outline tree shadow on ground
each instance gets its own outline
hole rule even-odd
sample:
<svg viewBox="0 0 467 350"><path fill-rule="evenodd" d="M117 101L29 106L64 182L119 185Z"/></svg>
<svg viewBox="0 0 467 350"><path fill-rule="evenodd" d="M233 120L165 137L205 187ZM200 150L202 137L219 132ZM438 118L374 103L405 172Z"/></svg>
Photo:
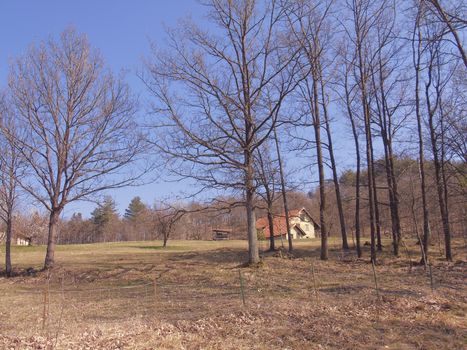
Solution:
<svg viewBox="0 0 467 350"><path fill-rule="evenodd" d="M170 253L169 261L174 262L185 262L189 261L193 263L206 264L240 264L245 263L248 259L248 253L245 249L241 248L220 248L215 250L203 251L197 251L177 253Z"/></svg>

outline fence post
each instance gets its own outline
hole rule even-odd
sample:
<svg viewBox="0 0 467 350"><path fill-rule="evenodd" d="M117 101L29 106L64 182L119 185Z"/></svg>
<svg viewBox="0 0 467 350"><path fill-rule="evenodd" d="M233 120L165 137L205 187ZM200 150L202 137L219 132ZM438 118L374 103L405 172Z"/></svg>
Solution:
<svg viewBox="0 0 467 350"><path fill-rule="evenodd" d="M44 287L43 294L43 304L42 321L42 331L46 330L45 329L47 316L47 291L46 287Z"/></svg>
<svg viewBox="0 0 467 350"><path fill-rule="evenodd" d="M430 279L430 283L432 294L434 291L434 284L432 272L432 268L431 263L428 264L429 270Z"/></svg>
<svg viewBox="0 0 467 350"><path fill-rule="evenodd" d="M374 280L376 293L377 297L377 301L378 300L380 299L379 292L379 287L378 287L376 271L374 262L373 260L371 261L372 267Z"/></svg>
<svg viewBox="0 0 467 350"><path fill-rule="evenodd" d="M316 299L318 299L318 294L316 280L315 275L315 271L313 261L311 265L312 272L312 276L314 292Z"/></svg>
<svg viewBox="0 0 467 350"><path fill-rule="evenodd" d="M154 276L153 283L154 300L154 307L156 310L157 296L157 278L158 277Z"/></svg>
<svg viewBox="0 0 467 350"><path fill-rule="evenodd" d="M47 272L47 278L46 283L44 287L43 294L43 306L42 325L42 331L44 331L45 330L48 318L49 310L49 296L50 276L50 272Z"/></svg>
<svg viewBox="0 0 467 350"><path fill-rule="evenodd" d="M239 274L240 286L241 290L241 294L242 298L243 306L246 306L245 296L244 289L244 283L242 274L240 269L238 270Z"/></svg>

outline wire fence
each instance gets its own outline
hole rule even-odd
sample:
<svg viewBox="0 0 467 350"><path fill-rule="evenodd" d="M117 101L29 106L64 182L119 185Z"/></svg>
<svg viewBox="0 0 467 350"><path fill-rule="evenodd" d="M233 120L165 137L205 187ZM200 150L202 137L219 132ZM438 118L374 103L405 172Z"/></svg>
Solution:
<svg viewBox="0 0 467 350"><path fill-rule="evenodd" d="M64 328L83 327L106 323L112 323L137 319L154 319L170 321L197 319L212 313L214 303L223 313L239 311L262 303L279 302L292 296L296 302L307 301L319 302L329 296L347 295L351 297L357 296L364 290L376 300L385 295L409 295L418 298L423 294L413 292L420 280L424 281L424 293L432 292L440 284L441 276L428 276L425 272L405 274L404 280L399 276L399 285L388 287L373 265L363 274L353 274L350 279L329 277L326 281L313 265L307 271L306 277L298 284L289 284L285 278L269 286L260 280L250 279L239 270L231 272L229 280L217 283L211 280L191 280L186 283L178 283L174 281L164 281L155 277L151 280L127 281L113 281L121 284L99 286L92 288L76 288L47 280L43 284L5 291L0 306L0 335L15 336L30 336L44 333L55 339Z"/></svg>
<svg viewBox="0 0 467 350"><path fill-rule="evenodd" d="M33 289L13 289L6 291L2 297L0 309L0 335L17 336L27 336L50 333L72 325L88 325L115 322L138 318L146 319L156 317L163 320L171 320L201 317L209 312L211 303L220 301L224 310L237 309L244 304L242 287L238 285L190 284L161 283L155 279L131 285L91 288L74 288L52 285L47 282Z"/></svg>

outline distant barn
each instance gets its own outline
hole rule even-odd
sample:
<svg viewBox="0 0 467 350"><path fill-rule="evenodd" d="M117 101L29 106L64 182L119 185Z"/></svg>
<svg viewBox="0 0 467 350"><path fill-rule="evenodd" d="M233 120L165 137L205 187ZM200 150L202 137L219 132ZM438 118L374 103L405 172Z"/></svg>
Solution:
<svg viewBox="0 0 467 350"><path fill-rule="evenodd" d="M232 231L231 229L221 229L217 228L219 229L213 229L212 232L213 236L213 240L217 241L224 240L229 240L229 236L231 235Z"/></svg>

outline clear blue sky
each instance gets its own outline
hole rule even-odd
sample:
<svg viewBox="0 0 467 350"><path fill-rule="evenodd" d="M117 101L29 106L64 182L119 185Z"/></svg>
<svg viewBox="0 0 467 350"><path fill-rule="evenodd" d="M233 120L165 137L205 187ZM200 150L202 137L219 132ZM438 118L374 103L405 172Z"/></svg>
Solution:
<svg viewBox="0 0 467 350"><path fill-rule="evenodd" d="M58 36L66 27L73 26L79 32L87 34L92 45L100 50L109 67L115 72L128 69L127 78L135 93L139 94L144 106L145 96L144 88L135 73L142 67L142 57L149 55L149 40L156 42L160 46L164 45L165 31L163 26L175 26L179 18L191 17L199 23L204 20L204 8L195 0L2 0L0 4L0 89L6 86L9 62L13 58L24 53L31 43L44 40L51 36ZM138 195L147 203L152 204L154 200L163 198L177 192L184 187L173 183L158 183L136 188L123 189L109 193L117 202L119 210L122 214L132 197ZM64 216L69 216L74 212L81 212L87 217L96 205L89 203L76 203L68 206L65 210ZM344 138L336 137L337 142L341 144L340 150L345 150L337 157L346 162L352 152L347 145L352 144ZM345 129L342 124L335 131ZM346 166L341 163L341 171Z"/></svg>
<svg viewBox="0 0 467 350"><path fill-rule="evenodd" d="M144 102L144 90L135 73L142 65L142 57L149 53L149 40L155 41L159 45L163 45L165 35L164 26L174 26L178 19L189 16L197 19L202 17L203 9L196 0L5 0L0 2L0 88L5 88L7 81L9 62L12 58L23 54L31 43L44 40L51 36L56 36L68 26L74 26L78 32L87 34L92 45L100 50L108 66L116 73L123 69L128 70L127 79L136 93L141 94ZM148 186L118 190L110 193L116 200L120 211L124 211L132 197L139 195L146 202L152 204L155 199L164 197L178 190L177 184L153 184ZM65 211L66 217L76 211L81 211L86 217L96 205L89 203L76 203L68 206Z"/></svg>

